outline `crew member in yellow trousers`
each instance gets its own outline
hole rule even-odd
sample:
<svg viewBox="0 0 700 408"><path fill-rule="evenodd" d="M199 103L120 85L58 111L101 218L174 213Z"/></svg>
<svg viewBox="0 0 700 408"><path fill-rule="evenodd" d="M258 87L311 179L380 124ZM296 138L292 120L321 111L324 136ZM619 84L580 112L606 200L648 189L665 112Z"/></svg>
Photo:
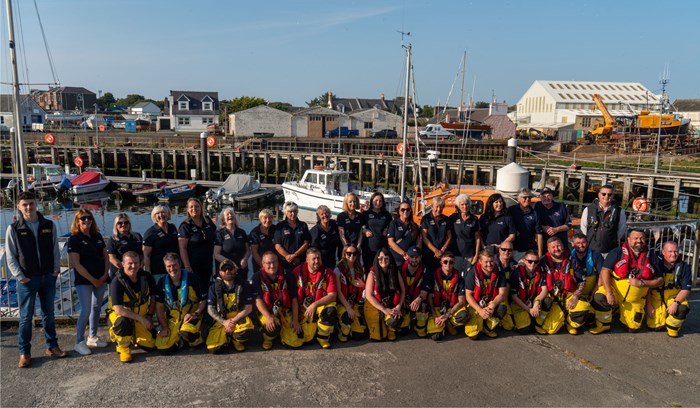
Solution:
<svg viewBox="0 0 700 408"><path fill-rule="evenodd" d="M464 292L463 282L459 273L454 267L455 259L454 255L448 251L441 256L440 263L440 267L435 270L428 290L429 302L432 306L432 314L434 318L428 320L428 333L434 341L438 341L443 339L445 330L452 335L457 335L457 328L466 324L469 319L469 315L465 307L466 303Z"/></svg>
<svg viewBox="0 0 700 408"><path fill-rule="evenodd" d="M646 301L647 327L653 330L661 330L665 329L670 337L678 337L682 325L689 311L688 296L692 287L692 277L690 266L679 258L678 244L673 241L668 241L663 244L661 255L654 258L654 264L663 277L663 281L660 286L649 290Z"/></svg>
<svg viewBox="0 0 700 408"><path fill-rule="evenodd" d="M207 291L203 289L197 275L188 272L182 268L179 256L174 253L169 253L164 256L164 263L167 274L159 283L156 299L156 310L161 329L156 339L156 346L161 354L170 354L178 350L181 344L193 348L205 343L200 331L206 304Z"/></svg>
<svg viewBox="0 0 700 408"><path fill-rule="evenodd" d="M238 277L238 266L227 259L219 264L219 276L210 286L207 299L208 313L215 322L209 331L206 341L208 351L213 354L219 353L226 344L232 343L236 351L245 351L245 344L254 328L253 323L249 316L253 309L252 305L253 299L250 286L243 276Z"/></svg>
<svg viewBox="0 0 700 408"><path fill-rule="evenodd" d="M465 334L471 339L476 340L481 332L490 337L497 337L496 328L500 323L500 319L507 315L507 308L502 302L507 297L506 283L502 272L496 265L493 254L490 249L484 249L479 254L479 261L471 267L464 279L465 296L468 304L469 319L465 326Z"/></svg>
<svg viewBox="0 0 700 408"><path fill-rule="evenodd" d="M430 317L430 304L428 298L428 292L432 286L433 275L425 268L422 262L421 251L417 246L412 246L406 252L408 258L400 269L400 273L404 284L406 293L404 301L402 325L401 326L401 332L405 334L408 330L412 330L420 337L426 337L427 333L428 321Z"/></svg>
<svg viewBox="0 0 700 408"><path fill-rule="evenodd" d="M315 337L323 349L331 348L330 338L337 320L336 300L337 296L336 278L332 271L322 264L320 251L313 247L307 250L306 261L294 269L293 273L297 282L298 294L297 299L303 308L302 326L305 343L312 341Z"/></svg>
<svg viewBox="0 0 700 408"><path fill-rule="evenodd" d="M540 259L540 266L545 273L548 292L553 301L551 307L544 320L537 318L536 331L541 334L555 334L566 324L569 334L578 335L578 329L588 322L593 311L590 305L583 297L586 281L579 263L573 262L558 235L548 238L547 245L548 252Z"/></svg>
<svg viewBox="0 0 700 408"><path fill-rule="evenodd" d="M364 290L365 286L364 269L361 264L360 260L358 247L351 243L344 246L341 259L334 270L338 292L337 300L338 322L339 329L338 336L339 341L346 342L350 336L357 341L363 339L367 330L364 319Z"/></svg>
<svg viewBox="0 0 700 408"><path fill-rule="evenodd" d="M262 348L266 350L272 349L274 340L279 336L282 344L294 348L302 347L303 341L303 332L299 323L299 305L297 301L297 288L293 273L284 271L280 264L277 252L267 251L261 257L261 270L253 276L253 289L260 322L263 341Z"/></svg>
<svg viewBox="0 0 700 408"><path fill-rule="evenodd" d="M375 255L373 264L368 273L365 288L365 295L364 314L369 333L370 339L376 341L387 339L391 341L395 340L397 332L401 327L402 320L401 316L405 294L405 287L391 253L388 248L382 248Z"/></svg>
<svg viewBox="0 0 700 408"><path fill-rule="evenodd" d="M147 351L155 351L155 331L152 320L156 305L155 297L156 285L152 276L141 268L140 256L136 252L128 251L122 255L122 263L123 269L118 270L109 287L109 295L108 319L111 326L109 330L111 340L116 344L116 349L119 354L120 361L125 363L132 361L131 345L135 345Z"/></svg>
<svg viewBox="0 0 700 408"><path fill-rule="evenodd" d="M595 310L596 320L596 327L590 330L590 334L599 334L609 330L612 320L613 306L618 305L621 323L631 332L638 330L643 322L646 299L649 287L656 287L662 284L663 278L658 275L650 260L644 232L638 229L629 229L626 241L622 246L610 251L605 259L600 274L601 285L594 295L592 305Z"/></svg>
<svg viewBox="0 0 700 408"><path fill-rule="evenodd" d="M510 274L510 290L511 306L516 330L521 334L527 334L531 332L531 328L537 324L537 321L544 321L547 313L551 307L551 300L547 296L548 292L545 274L540 267L537 253L533 250L528 250L521 260L521 264Z"/></svg>

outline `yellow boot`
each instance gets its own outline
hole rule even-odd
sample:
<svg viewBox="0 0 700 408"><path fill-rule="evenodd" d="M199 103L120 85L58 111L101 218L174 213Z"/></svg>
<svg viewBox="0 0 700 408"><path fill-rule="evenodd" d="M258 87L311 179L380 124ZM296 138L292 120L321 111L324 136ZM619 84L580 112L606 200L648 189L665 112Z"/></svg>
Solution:
<svg viewBox="0 0 700 408"><path fill-rule="evenodd" d="M120 362L125 363L131 362L132 360L132 356L131 351L129 346L119 346L118 344L117 348L117 352L119 353Z"/></svg>
<svg viewBox="0 0 700 408"><path fill-rule="evenodd" d="M233 340L233 344L234 348L237 352L241 352L245 351L245 344L242 342L237 340ZM272 342L270 340L270 348ZM264 344L263 347L264 349Z"/></svg>

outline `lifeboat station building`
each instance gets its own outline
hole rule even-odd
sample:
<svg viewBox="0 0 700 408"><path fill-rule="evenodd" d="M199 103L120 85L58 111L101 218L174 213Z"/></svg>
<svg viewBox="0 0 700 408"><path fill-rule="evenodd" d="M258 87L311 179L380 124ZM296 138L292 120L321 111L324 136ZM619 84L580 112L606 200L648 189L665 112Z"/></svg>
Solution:
<svg viewBox="0 0 700 408"><path fill-rule="evenodd" d="M517 125L518 130L528 131L534 129L548 135L552 135L565 130L586 132L593 129L599 123L605 123L602 114L594 102L593 95L599 94L613 117L631 117L643 110L659 110L661 96L654 94L641 84L632 82L603 82L536 80L518 101L515 110L508 115Z"/></svg>

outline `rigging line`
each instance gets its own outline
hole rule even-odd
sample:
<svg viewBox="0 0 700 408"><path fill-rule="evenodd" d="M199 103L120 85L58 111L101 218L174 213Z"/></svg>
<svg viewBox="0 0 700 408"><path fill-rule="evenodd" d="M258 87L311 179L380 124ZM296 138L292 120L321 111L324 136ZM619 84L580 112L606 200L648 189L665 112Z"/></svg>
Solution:
<svg viewBox="0 0 700 408"><path fill-rule="evenodd" d="M19 1L15 1L16 5L16 11L18 23L18 42L16 45L17 51L21 56L24 66L24 70L18 70L23 74L24 78L24 82L29 82L29 73L27 61L26 56L26 50L24 38L23 21L21 14L21 8L19 4ZM22 81L20 81L20 99L22 94ZM21 99L17 104L22 104Z"/></svg>
<svg viewBox="0 0 700 408"><path fill-rule="evenodd" d="M34 0L34 4L40 29L44 43L45 48L53 80L56 85L60 83L53 60L52 55L50 51L49 45L46 37L45 32L38 8L36 0Z"/></svg>
<svg viewBox="0 0 700 408"><path fill-rule="evenodd" d="M421 203L421 211L425 204L423 187L422 170L420 150L420 143L421 143L417 129L418 120L416 110L416 99L415 72L413 64L411 64L411 89L413 97L412 99L412 103L414 122L414 135L415 143L414 143L416 154L416 161L414 161L414 166L413 171L415 180L417 174ZM415 164L417 161L417 167ZM414 195L414 201L416 198Z"/></svg>
<svg viewBox="0 0 700 408"><path fill-rule="evenodd" d="M460 72L462 68L463 60L460 60L460 62L449 92L441 113L437 116L438 125L440 121L443 114L445 114L449 104L449 101L454 90L454 88L458 78L460 77ZM437 139L436 142L437 144Z"/></svg>

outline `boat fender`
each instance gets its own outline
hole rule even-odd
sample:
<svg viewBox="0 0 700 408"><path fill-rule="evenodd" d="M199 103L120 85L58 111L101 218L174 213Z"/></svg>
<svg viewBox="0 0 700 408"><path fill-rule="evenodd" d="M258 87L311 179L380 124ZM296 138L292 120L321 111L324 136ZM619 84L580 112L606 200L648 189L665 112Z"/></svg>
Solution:
<svg viewBox="0 0 700 408"><path fill-rule="evenodd" d="M208 136L206 139L206 141L207 147L211 148L215 147L217 143L216 138L212 136Z"/></svg>
<svg viewBox="0 0 700 408"><path fill-rule="evenodd" d="M82 157L78 157L74 159L74 164L78 167L83 167L84 163Z"/></svg>
<svg viewBox="0 0 700 408"><path fill-rule="evenodd" d="M44 139L47 144L53 145L55 142L55 138L53 134L49 133L45 135L45 139Z"/></svg>
<svg viewBox="0 0 700 408"><path fill-rule="evenodd" d="M321 165L315 165L314 168L314 170L323 170L323 166Z"/></svg>
<svg viewBox="0 0 700 408"><path fill-rule="evenodd" d="M638 197L633 200L632 207L634 211L639 212L646 212L648 209L648 202L646 198L642 197Z"/></svg>

